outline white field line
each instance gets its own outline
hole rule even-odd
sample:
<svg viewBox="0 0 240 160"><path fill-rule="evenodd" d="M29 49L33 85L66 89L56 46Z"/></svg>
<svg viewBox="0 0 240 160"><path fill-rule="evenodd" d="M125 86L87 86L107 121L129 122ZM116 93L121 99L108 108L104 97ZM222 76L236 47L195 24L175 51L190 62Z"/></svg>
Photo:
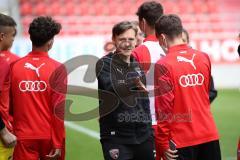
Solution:
<svg viewBox="0 0 240 160"><path fill-rule="evenodd" d="M65 126L74 130L82 133L96 139L100 139L100 136L98 132L92 130L81 126L72 122L65 122Z"/></svg>

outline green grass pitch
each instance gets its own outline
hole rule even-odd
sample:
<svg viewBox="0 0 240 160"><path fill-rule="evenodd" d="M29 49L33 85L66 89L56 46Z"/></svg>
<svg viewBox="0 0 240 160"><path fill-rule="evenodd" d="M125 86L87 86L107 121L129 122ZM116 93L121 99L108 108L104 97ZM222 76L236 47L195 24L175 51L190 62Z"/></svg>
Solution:
<svg viewBox="0 0 240 160"><path fill-rule="evenodd" d="M237 147L238 139L240 135L240 127L239 123L240 119L240 90L219 90L217 99L213 102L212 106L212 111L219 130L220 136L220 140L223 160L235 160L236 158ZM85 134L68 127L66 127L67 134L66 149L67 149L66 156L66 160L103 160L103 158L101 150L101 146L98 139L89 136ZM89 111L97 107L99 102L95 99L81 96L68 96L68 98L73 100L74 103L72 104L71 111L72 113L77 114ZM85 121L74 121L73 123L86 128L93 130L97 132L99 131L98 123L98 119L96 118L91 120Z"/></svg>

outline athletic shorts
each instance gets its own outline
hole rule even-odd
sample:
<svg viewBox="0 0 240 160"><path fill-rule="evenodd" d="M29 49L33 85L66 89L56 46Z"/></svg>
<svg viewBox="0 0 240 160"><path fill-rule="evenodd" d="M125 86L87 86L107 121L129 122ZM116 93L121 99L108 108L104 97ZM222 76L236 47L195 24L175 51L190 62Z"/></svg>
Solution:
<svg viewBox="0 0 240 160"><path fill-rule="evenodd" d="M0 160L10 160L13 154L13 152L14 148L6 148L0 139Z"/></svg>
<svg viewBox="0 0 240 160"><path fill-rule="evenodd" d="M17 144L14 150L13 156L13 160L47 160L46 155L48 155L51 151L53 148L51 140L35 139L27 139L23 140L19 140L18 139ZM65 158L65 142L64 140L63 148L61 153L61 157L57 160L64 160Z"/></svg>
<svg viewBox="0 0 240 160"><path fill-rule="evenodd" d="M219 140L215 140L217 141L212 141L205 143L193 146L181 148L177 148L178 152L177 151L178 156L177 160L221 160L221 153L220 149Z"/></svg>
<svg viewBox="0 0 240 160"><path fill-rule="evenodd" d="M107 140L101 140L102 147L104 158L106 160L116 160L114 159L121 160L155 160L154 155L154 144L152 136L151 138L140 144L117 144Z"/></svg>

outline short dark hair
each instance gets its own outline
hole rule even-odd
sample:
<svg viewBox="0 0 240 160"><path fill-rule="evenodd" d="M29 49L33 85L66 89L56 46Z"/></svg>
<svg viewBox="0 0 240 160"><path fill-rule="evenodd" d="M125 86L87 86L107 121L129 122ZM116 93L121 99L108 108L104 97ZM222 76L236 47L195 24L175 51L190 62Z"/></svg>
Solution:
<svg viewBox="0 0 240 160"><path fill-rule="evenodd" d="M0 32L4 32L2 31L3 27L15 27L16 25L16 24L15 20L11 17L7 15L5 15L1 13L0 14Z"/></svg>
<svg viewBox="0 0 240 160"><path fill-rule="evenodd" d="M182 36L183 28L182 23L180 18L177 15L171 14L167 15L162 15L157 21L155 25L156 36L158 37L161 34L166 34L168 37L173 38L180 35L181 34Z"/></svg>
<svg viewBox="0 0 240 160"><path fill-rule="evenodd" d="M161 4L155 1L150 1L148 2L144 2L138 9L137 13L136 13L140 21L144 18L151 27L154 28L155 24L155 23L160 16L162 16L163 12L163 8Z"/></svg>
<svg viewBox="0 0 240 160"><path fill-rule="evenodd" d="M61 28L62 28L60 23L57 22L50 17L46 16L46 17L41 16L36 18L31 22L28 32L30 34L30 38L34 46L38 47L42 46L56 35L60 32Z"/></svg>
<svg viewBox="0 0 240 160"><path fill-rule="evenodd" d="M122 21L122 22L115 24L112 30L112 37L115 37L123 33L127 30L129 29L133 29L135 31L135 35L137 35L138 30L136 24L135 26L132 22L128 21Z"/></svg>

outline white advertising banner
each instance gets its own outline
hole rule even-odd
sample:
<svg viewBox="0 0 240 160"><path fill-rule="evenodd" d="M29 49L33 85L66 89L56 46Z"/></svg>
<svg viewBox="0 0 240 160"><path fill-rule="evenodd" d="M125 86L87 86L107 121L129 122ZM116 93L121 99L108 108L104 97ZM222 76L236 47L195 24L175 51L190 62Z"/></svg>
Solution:
<svg viewBox="0 0 240 160"><path fill-rule="evenodd" d="M216 87L221 88L240 88L240 59L237 53L237 49L239 42L235 39L222 39L224 40L216 39L210 39L208 40L199 40L193 41L189 44L194 48L201 50L205 52L209 55L212 62L212 73ZM103 56L106 52L104 49L104 45L111 40L111 36L100 36L95 35L95 36L66 37L56 37L53 47L50 52L50 56L55 59L61 62L65 62L70 59L81 55L90 55L95 56L99 58ZM31 41L27 38L17 38L14 42L14 44L11 51L22 57L31 51ZM79 83L79 74L77 71L73 71L74 75L70 75L70 83ZM76 70L78 70L84 67L81 67ZM78 81L73 80L78 78Z"/></svg>

